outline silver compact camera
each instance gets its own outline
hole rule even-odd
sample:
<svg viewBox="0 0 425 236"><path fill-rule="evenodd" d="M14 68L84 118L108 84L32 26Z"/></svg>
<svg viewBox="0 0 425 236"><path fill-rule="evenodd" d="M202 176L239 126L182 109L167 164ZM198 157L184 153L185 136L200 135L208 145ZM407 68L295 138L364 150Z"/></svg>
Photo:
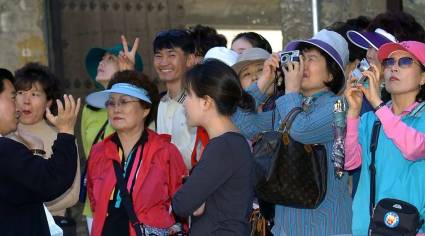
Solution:
<svg viewBox="0 0 425 236"><path fill-rule="evenodd" d="M363 58L352 72L351 75L356 79L355 83L357 84L361 84L366 87L368 84L368 78L362 74L362 72L370 70L371 67L369 63L365 57L364 60Z"/></svg>
<svg viewBox="0 0 425 236"><path fill-rule="evenodd" d="M288 51L279 53L280 60L280 64L281 66L286 64L291 61L299 61L300 53L300 51L298 50L294 50L292 51Z"/></svg>

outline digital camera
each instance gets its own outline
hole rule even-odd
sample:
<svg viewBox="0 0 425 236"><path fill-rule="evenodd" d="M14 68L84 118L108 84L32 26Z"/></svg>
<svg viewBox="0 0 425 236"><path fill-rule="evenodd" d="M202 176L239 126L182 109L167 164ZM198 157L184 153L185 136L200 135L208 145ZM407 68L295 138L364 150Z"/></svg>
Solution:
<svg viewBox="0 0 425 236"><path fill-rule="evenodd" d="M286 64L291 61L299 61L300 53L300 51L298 50L294 50L292 51L288 51L279 53L280 60L280 64L281 66Z"/></svg>
<svg viewBox="0 0 425 236"><path fill-rule="evenodd" d="M364 60L363 58L352 72L351 75L356 79L355 83L358 84L362 84L363 86L367 86L368 84L368 78L362 74L362 72L370 70L371 67L369 63L365 57Z"/></svg>

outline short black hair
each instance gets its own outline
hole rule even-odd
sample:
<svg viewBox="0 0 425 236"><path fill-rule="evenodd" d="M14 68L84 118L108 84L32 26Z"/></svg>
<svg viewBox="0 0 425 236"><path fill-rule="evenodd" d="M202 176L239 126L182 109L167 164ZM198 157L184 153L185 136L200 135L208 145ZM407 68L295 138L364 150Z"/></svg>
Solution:
<svg viewBox="0 0 425 236"><path fill-rule="evenodd" d="M13 85L14 81L14 77L12 73L8 70L4 68L0 68L0 92L1 94L4 90L4 82L5 80L9 80Z"/></svg>
<svg viewBox="0 0 425 236"><path fill-rule="evenodd" d="M217 30L214 28L209 26L199 25L189 28L190 33L194 41L195 47L195 55L204 57L208 50L214 47L227 47L227 40L225 36L221 34L218 34Z"/></svg>
<svg viewBox="0 0 425 236"><path fill-rule="evenodd" d="M120 71L115 73L108 84L107 89L110 89L114 84L121 83L127 83L146 90L148 92L148 96L153 104L150 104L141 100L140 101L141 106L151 109L149 113L145 120L145 126L148 126L152 121L156 121L157 112L157 108L159 103L159 97L158 90L155 84L151 81L147 75L141 72L136 71L132 70L126 70Z"/></svg>
<svg viewBox="0 0 425 236"><path fill-rule="evenodd" d="M38 82L41 86L45 94L48 101L50 100L53 102L49 108L55 115L57 111L57 105L55 101L57 99L61 99L63 92L60 83L59 78L55 74L50 71L48 67L38 63L34 62L30 62L25 65L21 68L15 71L15 80L14 85L17 91L26 91L31 89L34 84Z"/></svg>
<svg viewBox="0 0 425 236"><path fill-rule="evenodd" d="M261 35L257 33L253 32L242 32L235 36L235 37L232 41L232 45L236 40L241 39L243 39L249 42L252 46L257 48L261 48L265 50L270 53L272 53L272 48L269 42Z"/></svg>
<svg viewBox="0 0 425 236"><path fill-rule="evenodd" d="M396 11L387 11L389 12L382 13L376 16L370 23L367 28L367 31L372 32L379 28L380 28L395 36L398 41L403 41L412 40L421 42L425 42L425 31L423 27L416 20L413 16L408 13L404 12Z"/></svg>
<svg viewBox="0 0 425 236"><path fill-rule="evenodd" d="M195 53L195 46L194 41L192 37L188 31L181 29L169 29L171 30L162 31L157 34L154 40L153 45L153 49L154 53L158 52L159 50L164 49L180 48L187 54L191 54Z"/></svg>
<svg viewBox="0 0 425 236"><path fill-rule="evenodd" d="M321 49L315 46L308 43L300 43L296 50L298 50L302 51L315 49L316 50L325 58L326 62L327 69L331 74L333 78L331 81L323 83L335 94L337 94L343 87L345 82L345 78L344 74L336 61L327 53Z"/></svg>
<svg viewBox="0 0 425 236"><path fill-rule="evenodd" d="M356 18L348 19L347 21L343 22L336 22L330 26L329 25L328 29L336 32L343 36L346 41L348 42L349 56L349 61L352 62L356 60L356 59L360 60L366 57L366 55L367 51L353 44L348 38L346 34L348 30L354 30L360 32L361 32L365 31L368 26L370 22L370 21L367 17L363 16L359 16Z"/></svg>

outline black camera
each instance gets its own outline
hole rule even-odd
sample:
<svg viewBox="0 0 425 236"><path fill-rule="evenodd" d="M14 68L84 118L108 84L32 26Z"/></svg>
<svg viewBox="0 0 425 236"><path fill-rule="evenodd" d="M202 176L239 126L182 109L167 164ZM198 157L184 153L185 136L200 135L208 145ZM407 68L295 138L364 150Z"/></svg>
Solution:
<svg viewBox="0 0 425 236"><path fill-rule="evenodd" d="M367 71L371 69L371 67L367 59L365 58L361 60L351 74L356 79L355 83L357 84L361 84L366 87L368 86L368 78L362 74L362 72Z"/></svg>
<svg viewBox="0 0 425 236"><path fill-rule="evenodd" d="M288 62L292 61L298 61L299 63L300 51L298 50L294 50L292 51L288 51L279 53L280 61L280 66L285 66Z"/></svg>

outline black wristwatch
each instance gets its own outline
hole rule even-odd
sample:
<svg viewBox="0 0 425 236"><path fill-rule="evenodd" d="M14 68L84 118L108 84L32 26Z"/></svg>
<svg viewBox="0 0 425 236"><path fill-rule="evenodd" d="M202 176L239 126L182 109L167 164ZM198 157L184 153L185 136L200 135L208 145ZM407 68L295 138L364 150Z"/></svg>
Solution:
<svg viewBox="0 0 425 236"><path fill-rule="evenodd" d="M383 107L384 105L385 107L385 102L381 102L379 105L374 108L374 111L376 111Z"/></svg>
<svg viewBox="0 0 425 236"><path fill-rule="evenodd" d="M43 156L47 154L46 153L44 150L40 149L31 149L32 154L35 155Z"/></svg>

